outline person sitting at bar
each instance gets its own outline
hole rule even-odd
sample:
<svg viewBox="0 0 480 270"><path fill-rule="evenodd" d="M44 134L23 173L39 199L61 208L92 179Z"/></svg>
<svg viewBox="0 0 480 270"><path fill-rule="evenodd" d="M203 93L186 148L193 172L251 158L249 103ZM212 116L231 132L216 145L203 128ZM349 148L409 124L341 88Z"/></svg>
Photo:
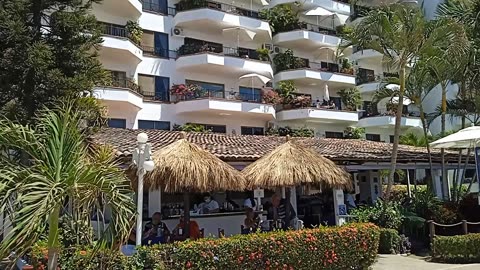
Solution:
<svg viewBox="0 0 480 270"><path fill-rule="evenodd" d="M174 240L184 240L187 238L185 228L186 228L185 224L185 222L186 224L183 213L180 218L179 222L176 226L173 232L173 236ZM200 230L199 226L197 222L193 220L189 220L189 229L190 239L192 240L196 240L200 238Z"/></svg>
<svg viewBox="0 0 480 270"><path fill-rule="evenodd" d="M204 202L199 205L199 212L200 214L217 213L219 212L219 206L218 202L213 199L209 193L206 193L204 196Z"/></svg>
<svg viewBox="0 0 480 270"><path fill-rule="evenodd" d="M152 215L151 221L146 224L144 230L144 237L152 244L164 243L168 240L167 239L170 234L170 232L166 224L161 221L161 213L157 212Z"/></svg>
<svg viewBox="0 0 480 270"><path fill-rule="evenodd" d="M286 200L281 198L279 194L274 194L271 199L271 206L268 210L267 217L268 220L272 220L275 222L279 221L283 224L281 224L281 228L285 229L289 227L290 226L290 222L296 218L296 214L294 208L293 210L293 206L289 203L288 208L289 206L290 213L289 217L287 217L286 212L286 204L287 204Z"/></svg>
<svg viewBox="0 0 480 270"><path fill-rule="evenodd" d="M255 232L259 227L260 220L258 216L256 218L254 210L251 208L246 208L246 217L244 221L244 224L242 234L247 234L253 232Z"/></svg>
<svg viewBox="0 0 480 270"><path fill-rule="evenodd" d="M246 195L246 199L245 199L243 204L244 208L249 209L247 208L254 209L256 208L256 202L253 196L252 192L246 192L245 195Z"/></svg>

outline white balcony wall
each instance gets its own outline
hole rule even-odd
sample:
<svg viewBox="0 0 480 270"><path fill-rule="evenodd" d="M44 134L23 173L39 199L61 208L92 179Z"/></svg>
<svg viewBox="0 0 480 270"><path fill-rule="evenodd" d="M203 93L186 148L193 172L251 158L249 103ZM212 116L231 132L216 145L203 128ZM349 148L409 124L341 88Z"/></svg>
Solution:
<svg viewBox="0 0 480 270"><path fill-rule="evenodd" d="M193 115L206 114L213 116L232 116L245 117L246 119L255 117L256 118L267 120L273 120L275 117L275 110L273 105L267 104L244 102L233 99L229 99L227 94L225 99L207 99L209 98L194 100L184 101L176 103L175 108L177 114Z"/></svg>
<svg viewBox="0 0 480 270"><path fill-rule="evenodd" d="M159 14L147 12L143 12L139 19L139 23L142 28L146 30L158 32L169 33L170 35L173 24L173 17L171 16L166 16Z"/></svg>
<svg viewBox="0 0 480 270"><path fill-rule="evenodd" d="M142 3L137 0L104 0L99 4L93 4L93 13L97 18L98 20L113 23L124 25L127 20L131 20L135 21L141 16L142 12Z"/></svg>
<svg viewBox="0 0 480 270"><path fill-rule="evenodd" d="M138 65L142 61L143 53L142 49L135 45L133 42L126 38L110 36L102 36L103 41L102 46L100 50L100 55L109 58L113 58L122 59L122 62L127 65Z"/></svg>
<svg viewBox="0 0 480 270"><path fill-rule="evenodd" d="M137 111L143 108L143 97L137 93L127 90L129 89L110 87L96 87L94 91L94 96L104 101L107 106L109 110L113 109L112 106L117 107L128 108L129 111Z"/></svg>
<svg viewBox="0 0 480 270"><path fill-rule="evenodd" d="M350 13L350 6L348 3L338 2L340 1L326 0L306 0L302 1L294 0L271 0L270 3L270 7L273 7L277 5L284 4L292 4L300 2L301 3L302 3L301 9L306 10L311 9L315 7L322 7L334 12L337 12L343 14L349 15Z"/></svg>
<svg viewBox="0 0 480 270"><path fill-rule="evenodd" d="M300 109L294 109L281 111L277 113L277 121L293 121L303 120L307 122L316 122L333 123L337 123L354 124L358 121L358 112L352 112L333 110L322 109L308 108L304 108Z"/></svg>
<svg viewBox="0 0 480 270"><path fill-rule="evenodd" d="M100 60L104 68L108 70L117 71L121 71L125 72L127 77L130 78L137 78L137 65L132 65L125 62L119 61L118 58L105 54L100 54L99 60Z"/></svg>

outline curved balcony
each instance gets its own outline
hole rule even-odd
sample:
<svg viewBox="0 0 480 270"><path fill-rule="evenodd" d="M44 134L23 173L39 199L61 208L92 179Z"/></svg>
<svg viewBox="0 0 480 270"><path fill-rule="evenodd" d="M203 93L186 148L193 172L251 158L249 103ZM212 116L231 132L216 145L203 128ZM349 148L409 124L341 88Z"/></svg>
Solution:
<svg viewBox="0 0 480 270"><path fill-rule="evenodd" d="M276 34L273 38L273 44L294 49L299 48L303 50L309 51L313 50L314 51L320 48L325 47L336 49L340 43L340 38L336 36L336 31L331 29L326 29L314 24L302 23L298 28L298 29L287 32L283 32Z"/></svg>
<svg viewBox="0 0 480 270"><path fill-rule="evenodd" d="M211 1L203 1L199 4L177 5L176 14L174 18L174 26L180 28L188 29L193 31L204 32L216 32L221 33L222 30L234 27L239 27L247 29L256 33L255 39L263 42L271 40L272 35L269 23L260 19L258 13L258 12L227 4Z"/></svg>
<svg viewBox="0 0 480 270"><path fill-rule="evenodd" d="M358 114L357 112L337 110L333 109L327 109L312 107L306 108L294 108L286 110L283 110L277 113L277 121L303 121L324 123L335 124L333 123L344 124L353 124L358 122Z"/></svg>
<svg viewBox="0 0 480 270"><path fill-rule="evenodd" d="M217 91L206 91L195 96L177 98L177 102L175 106L177 114L190 114L197 115L201 114L213 116L253 116L257 119L263 119L267 121L275 119L275 109L273 105L264 103L261 95L249 94L230 91L231 92Z"/></svg>
<svg viewBox="0 0 480 270"><path fill-rule="evenodd" d="M273 71L270 62L261 60L261 58L255 50L243 48L233 48L206 44L204 45L193 45L187 48L187 46L179 49L178 53L178 57L176 61L176 66L177 70L201 73L218 74L229 75L239 77L248 73L256 73L271 78L273 77Z"/></svg>
<svg viewBox="0 0 480 270"><path fill-rule="evenodd" d="M141 94L140 87L131 79L113 79L112 82L107 85L103 86L98 86L94 88L94 94L97 98L102 100L107 106L111 105L116 106L124 106L131 107L135 110L139 110L143 108L143 97Z"/></svg>
<svg viewBox="0 0 480 270"><path fill-rule="evenodd" d="M142 12L142 3L138 0L104 0L99 4L94 4L93 12L100 11L103 13L109 14L114 16L136 20L141 16ZM102 15L99 16L102 17Z"/></svg>
<svg viewBox="0 0 480 270"><path fill-rule="evenodd" d="M102 35L103 41L102 46L100 50L100 57L103 57L111 59L120 59L125 63L134 65L138 65L142 60L143 53L142 49L129 38L125 27L111 24L104 24L104 28L102 29L103 37Z"/></svg>
<svg viewBox="0 0 480 270"><path fill-rule="evenodd" d="M308 10L317 7L322 7L333 12L336 12L344 14L349 15L351 7L350 8L349 0L306 0L301 1L295 0L270 0L270 7L273 7L277 5L286 4L294 4L299 2L303 4L299 7L303 10Z"/></svg>
<svg viewBox="0 0 480 270"><path fill-rule="evenodd" d="M350 60L353 61L371 61L377 63L382 60L383 56L383 54L379 53L379 52L372 49L367 49L363 50L354 48L353 54L351 55Z"/></svg>
<svg viewBox="0 0 480 270"><path fill-rule="evenodd" d="M379 115L377 116L373 116L365 117L361 118L358 122L358 126L363 128L374 127L390 128L395 126L395 121L396 117L391 115ZM401 120L401 124L402 128L417 128L422 129L423 125L421 119L418 117L404 116Z"/></svg>

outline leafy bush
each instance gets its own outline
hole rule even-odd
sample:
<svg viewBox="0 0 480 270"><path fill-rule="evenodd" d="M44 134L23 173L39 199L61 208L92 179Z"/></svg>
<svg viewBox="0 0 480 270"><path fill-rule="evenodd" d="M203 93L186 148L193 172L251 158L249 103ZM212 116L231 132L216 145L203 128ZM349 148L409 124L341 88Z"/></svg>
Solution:
<svg viewBox="0 0 480 270"><path fill-rule="evenodd" d="M276 91L282 99L283 103L287 104L291 103L294 99L294 94L297 90L297 89L293 81L281 81L283 82L279 82Z"/></svg>
<svg viewBox="0 0 480 270"><path fill-rule="evenodd" d="M380 228L380 236L379 247L378 252L381 254L396 254L398 253L400 249L401 239L399 234L397 230L393 229L386 229L382 228L381 230Z"/></svg>
<svg viewBox="0 0 480 270"><path fill-rule="evenodd" d="M447 236L436 236L433 241L433 260L442 262L453 263L480 263L480 234L467 234L469 235Z"/></svg>
<svg viewBox="0 0 480 270"><path fill-rule="evenodd" d="M275 91L270 89L263 89L262 92L262 101L268 104L280 104L283 102L283 98Z"/></svg>
<svg viewBox="0 0 480 270"><path fill-rule="evenodd" d="M306 60L298 57L293 56L293 52L291 49L287 49L284 53L280 53L276 54L273 58L273 61L275 69L275 73L276 73L287 70L302 68L304 68L308 66Z"/></svg>
<svg viewBox="0 0 480 270"><path fill-rule="evenodd" d="M128 36L134 43L139 44L141 43L143 34L143 29L142 29L137 21L133 21L129 20L130 21L127 21L125 28Z"/></svg>
<svg viewBox="0 0 480 270"><path fill-rule="evenodd" d="M265 233L259 234L241 235L228 238L216 239L202 239L198 241L181 242L170 245L162 245L150 248L149 252L169 253L168 269L174 270L179 269L218 269L241 270L274 269L336 269L340 270L347 269L367 269L375 260L378 247L379 235L378 227L371 224L352 224L342 227L323 227L309 230Z"/></svg>
<svg viewBox="0 0 480 270"><path fill-rule="evenodd" d="M299 19L298 12L293 9L291 5L287 4L281 4L283 5L278 5L272 8L268 9L261 10L259 14L261 18L269 22L270 26L272 30L273 34L294 30L299 28L300 24Z"/></svg>
<svg viewBox="0 0 480 270"><path fill-rule="evenodd" d="M267 135L287 136L288 135L292 137L314 137L314 130L310 129L306 127L298 128L293 128L286 126L287 127L272 128L268 128L266 132L266 136Z"/></svg>
<svg viewBox="0 0 480 270"><path fill-rule="evenodd" d="M195 132L204 133L209 133L213 132L209 129L207 129L205 125L198 124L192 123L187 123L183 125L174 124L172 129L175 131Z"/></svg>
<svg viewBox="0 0 480 270"><path fill-rule="evenodd" d="M401 214L400 207L399 203L393 201L385 202L379 199L373 206L366 206L357 208L353 210L353 215L357 216L358 222L371 222L380 227L389 229L393 229L398 230L402 223L403 219L403 215Z"/></svg>
<svg viewBox="0 0 480 270"><path fill-rule="evenodd" d="M360 127L348 127L344 129L345 138L348 139L361 139L365 133L365 129Z"/></svg>

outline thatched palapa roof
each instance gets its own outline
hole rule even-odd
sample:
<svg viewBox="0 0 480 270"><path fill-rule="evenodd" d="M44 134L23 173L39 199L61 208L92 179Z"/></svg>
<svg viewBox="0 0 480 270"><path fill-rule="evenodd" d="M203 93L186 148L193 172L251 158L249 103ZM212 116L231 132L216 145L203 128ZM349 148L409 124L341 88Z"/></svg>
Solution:
<svg viewBox="0 0 480 270"><path fill-rule="evenodd" d="M183 134L183 138L160 149L153 153L152 158L155 163L155 169L151 172L147 173L144 178L145 184L152 189L160 189L170 193L179 192L204 192L230 190L235 190L240 191L245 190L246 184L245 180L241 173L212 154L204 150L197 145L188 141Z"/></svg>
<svg viewBox="0 0 480 270"><path fill-rule="evenodd" d="M324 186L350 189L352 184L350 175L332 161L320 155L314 151L290 140L278 147L255 162L246 167L242 172L246 179L250 188L255 188L260 187L265 188L269 188L289 186L295 186L306 183L317 184Z"/></svg>

